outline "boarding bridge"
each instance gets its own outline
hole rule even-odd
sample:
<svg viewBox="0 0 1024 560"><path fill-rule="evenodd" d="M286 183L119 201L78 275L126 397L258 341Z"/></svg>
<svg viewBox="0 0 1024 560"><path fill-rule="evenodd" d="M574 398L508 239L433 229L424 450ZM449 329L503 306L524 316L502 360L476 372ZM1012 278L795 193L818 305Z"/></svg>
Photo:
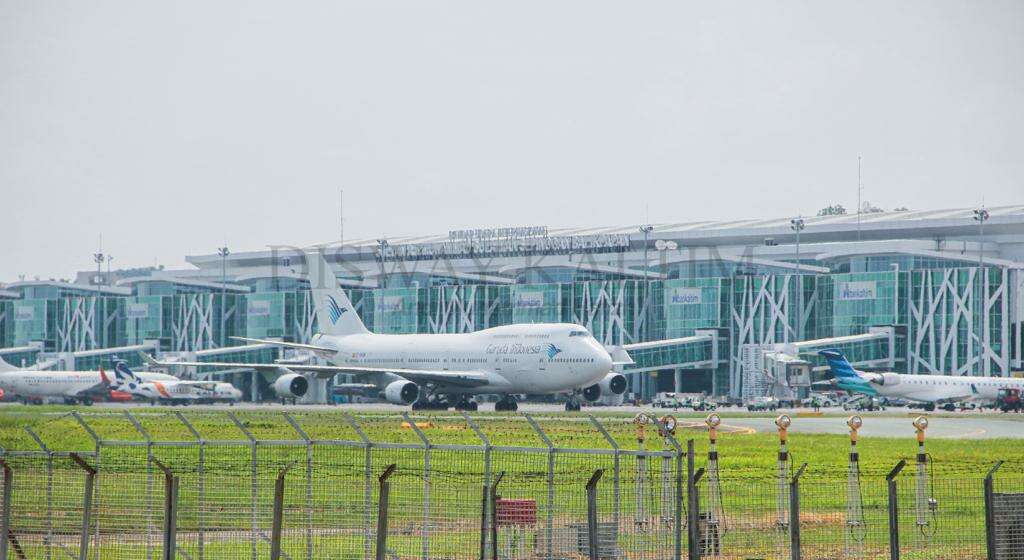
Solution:
<svg viewBox="0 0 1024 560"><path fill-rule="evenodd" d="M829 367L817 352L826 349L839 349L855 368L897 370L897 335L893 326L870 327L868 333L846 336L825 338L789 343L756 345L752 344L745 345L740 349L742 386L735 393L744 398L771 396L782 399L802 398L807 395L813 377L821 378Z"/></svg>
<svg viewBox="0 0 1024 560"><path fill-rule="evenodd" d="M630 377L632 392L644 398L652 397L656 391L655 381L650 374L668 370L675 370L675 390L679 393L683 370L715 370L724 363L728 355L727 349L721 348L722 343L728 343L728 337L721 334L716 330L708 330L696 330L693 336L645 342L621 346L633 363L622 366L621 372ZM716 376L712 376L713 383Z"/></svg>
<svg viewBox="0 0 1024 560"><path fill-rule="evenodd" d="M34 342L24 346L5 348L0 348L0 359L12 366L22 368L29 368L35 365L39 362L39 357L43 349L43 342Z"/></svg>

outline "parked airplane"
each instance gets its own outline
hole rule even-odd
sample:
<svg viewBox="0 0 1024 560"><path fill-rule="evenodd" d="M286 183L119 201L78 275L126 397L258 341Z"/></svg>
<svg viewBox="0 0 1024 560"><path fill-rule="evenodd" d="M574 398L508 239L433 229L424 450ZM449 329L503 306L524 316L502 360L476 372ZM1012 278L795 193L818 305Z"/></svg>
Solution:
<svg viewBox="0 0 1024 560"><path fill-rule="evenodd" d="M859 371L853 368L841 352L835 349L829 349L818 352L826 359L833 377L826 382L839 389L868 396L878 396L904 399L926 403L926 410L934 410L936 405L948 402L975 401L986 403L995 403L1000 388L1015 388L1024 390L1024 379L1014 378L935 375L912 375L889 372L879 373Z"/></svg>
<svg viewBox="0 0 1024 560"><path fill-rule="evenodd" d="M4 394L22 399L25 403L32 402L40 403L46 398L62 398L66 404L82 403L89 406L96 400L110 398L113 389L111 381L101 367L98 372L86 371L53 371L16 368L0 359L0 389ZM150 381L158 381L177 380L173 376L157 373L147 373L145 378Z"/></svg>
<svg viewBox="0 0 1024 560"><path fill-rule="evenodd" d="M383 398L394 404L412 404L414 409L454 407L463 410L475 410L478 404L469 397L480 394L502 395L495 408L500 411L515 411L518 407L515 395L572 392L566 410L579 410L578 391L589 400L597 400L603 395L624 393L627 385L626 377L612 371L613 359L585 328L574 324L522 324L494 327L471 333L453 334L376 334L367 330L321 254L313 254L306 257L320 331L309 344L303 344L235 337L241 340L309 351L327 360L330 365L156 362L162 366L213 366L251 369L280 374L272 386L280 397L301 397L308 389L308 375L327 379L337 374L352 374L372 384Z"/></svg>
<svg viewBox="0 0 1024 560"><path fill-rule="evenodd" d="M111 385L112 389L130 394L136 398L157 402L177 404L225 402L233 403L242 399L242 392L229 383L209 381L188 381L175 378L171 380L145 380L130 369L125 361L120 360L115 363L114 380Z"/></svg>

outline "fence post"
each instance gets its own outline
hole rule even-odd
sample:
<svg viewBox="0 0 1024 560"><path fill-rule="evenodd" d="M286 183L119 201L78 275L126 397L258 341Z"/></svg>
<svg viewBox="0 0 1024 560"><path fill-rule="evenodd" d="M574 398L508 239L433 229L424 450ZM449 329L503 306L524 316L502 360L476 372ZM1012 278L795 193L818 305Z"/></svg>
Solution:
<svg viewBox="0 0 1024 560"><path fill-rule="evenodd" d="M427 436L413 420L407 411L402 413L404 421L408 423L420 440L423 445L423 482L424 486L423 491L423 501L421 547L421 552L422 560L428 560L430 547L430 530L429 530L431 506L431 454L432 444Z"/></svg>
<svg viewBox="0 0 1024 560"><path fill-rule="evenodd" d="M481 512L481 528L480 539L479 560L485 560L486 552L488 505L489 496L487 490L490 483L490 460L491 444L489 440L476 423L466 412L461 412L462 416L473 432L481 441L483 445L485 468Z"/></svg>
<svg viewBox="0 0 1024 560"><path fill-rule="evenodd" d="M153 457L152 462L164 473L164 486L165 490L164 511L163 545L162 560L176 560L176 523L179 479L170 469L157 459Z"/></svg>
<svg viewBox="0 0 1024 560"><path fill-rule="evenodd" d="M1003 460L999 460L987 474L984 480L985 520L986 542L987 560L996 560L997 556L995 535L994 502L994 476L996 472L1003 464Z"/></svg>
<svg viewBox="0 0 1024 560"><path fill-rule="evenodd" d="M525 417L531 426L548 449L547 473L546 520L545 534L546 538L546 559L551 560L554 558L553 551L554 494L555 448L550 439L540 426L530 415L526 414Z"/></svg>
<svg viewBox="0 0 1024 560"><path fill-rule="evenodd" d="M179 412L175 410L174 415L195 438L199 446L199 455L196 467L196 475L199 480L199 493L196 511L197 533L196 553L200 560L204 560L204 547L206 539L206 521L203 514L206 508L206 441L196 428Z"/></svg>
<svg viewBox="0 0 1024 560"><path fill-rule="evenodd" d="M616 527L618 527L621 509L621 450L616 440L610 435L602 424L592 415L588 415L590 422L602 435L614 451L613 462L613 521Z"/></svg>
<svg viewBox="0 0 1024 560"><path fill-rule="evenodd" d="M897 486L895 480L906 464L906 460L900 460L886 477L888 493L888 509L890 552L890 560L899 560L900 556L899 529Z"/></svg>
<svg viewBox="0 0 1024 560"><path fill-rule="evenodd" d="M205 451L206 441L191 422L179 411L175 411L175 415L178 419L188 430L196 440L198 445L197 470L198 485L197 524L197 552L198 560L204 560L205 530Z"/></svg>
<svg viewBox="0 0 1024 560"><path fill-rule="evenodd" d="M697 545L699 537L698 530L698 514L699 504L696 492L696 483L697 477L695 473L695 447L693 438L687 441L687 522L688 554L689 560L695 560L699 559L699 549Z"/></svg>
<svg viewBox="0 0 1024 560"><path fill-rule="evenodd" d="M82 529L80 537L79 556L79 560L87 560L90 534L89 533L94 482L96 473L96 469L88 464L84 459L76 453L71 453L70 458L80 467L86 472L86 476L83 501L82 522Z"/></svg>
<svg viewBox="0 0 1024 560"><path fill-rule="evenodd" d="M153 484L153 477L152 466L155 460L152 439L149 434L131 412L126 410L122 413L133 426L136 431L142 436L146 444L147 454L147 461L146 498L145 502L146 506L146 558L152 558L153 534L154 527L153 520L153 511L154 507L152 502ZM164 537L166 540L166 532Z"/></svg>
<svg viewBox="0 0 1024 560"><path fill-rule="evenodd" d="M287 472L295 465L297 461L293 461L284 467L279 473L275 482L272 523L271 546L271 560L279 560L281 557L281 542L283 526L283 513L284 501L285 481Z"/></svg>
<svg viewBox="0 0 1024 560"><path fill-rule="evenodd" d="M81 415L76 411L72 411L70 414L73 418L88 434L93 441L94 445L95 470L97 471L101 468L102 456L101 452L103 441L97 433ZM100 524L98 520L93 529L93 536L98 546L100 539ZM94 492L95 498L98 502L101 498L101 487L97 486ZM99 554L97 549L96 559L99 560ZM52 539L52 526L50 534ZM52 456L51 458L51 466L52 464Z"/></svg>
<svg viewBox="0 0 1024 560"><path fill-rule="evenodd" d="M252 560L257 560L259 532L258 515L258 452L257 447L258 443L256 439L249 429L241 422L233 412L227 412L227 416L246 437L250 443L251 491L251 533L250 540L251 556Z"/></svg>
<svg viewBox="0 0 1024 560"><path fill-rule="evenodd" d="M363 443L364 447L364 558L369 559L371 554L372 529L371 525L372 491L372 458L373 442L370 440L356 420L347 412L343 412L343 418L356 433Z"/></svg>
<svg viewBox="0 0 1024 560"><path fill-rule="evenodd" d="M287 412L281 413L306 444L306 515L307 519L306 528L306 539L307 559L312 559L313 555L313 465L314 460L313 441L297 421Z"/></svg>
<svg viewBox="0 0 1024 560"><path fill-rule="evenodd" d="M799 480L807 466L807 463L803 463L793 477L790 484L790 516L789 521L791 545L791 560L801 560L800 530L800 517Z"/></svg>
<svg viewBox="0 0 1024 560"><path fill-rule="evenodd" d="M505 475L505 471L500 471L496 476L494 481L491 485L490 492L490 496L491 512L490 516L491 524L491 540L492 556L493 560L499 560L498 549L498 531L497 508L497 502L498 496L497 492L498 486Z"/></svg>
<svg viewBox="0 0 1024 560"><path fill-rule="evenodd" d="M3 486L2 489L2 517L0 517L0 560L6 560L8 557L8 543L10 531L11 508L12 494L12 471L9 465L4 461L0 460L0 467L2 467Z"/></svg>
<svg viewBox="0 0 1024 560"><path fill-rule="evenodd" d="M604 469L596 469L586 486L588 535L589 553L590 560L599 560L599 546L597 506L597 485L603 475Z"/></svg>
<svg viewBox="0 0 1024 560"><path fill-rule="evenodd" d="M385 560L386 556L388 515L390 484L388 480L396 469L396 464L391 463L379 477L379 493L378 514L376 544L376 560Z"/></svg>

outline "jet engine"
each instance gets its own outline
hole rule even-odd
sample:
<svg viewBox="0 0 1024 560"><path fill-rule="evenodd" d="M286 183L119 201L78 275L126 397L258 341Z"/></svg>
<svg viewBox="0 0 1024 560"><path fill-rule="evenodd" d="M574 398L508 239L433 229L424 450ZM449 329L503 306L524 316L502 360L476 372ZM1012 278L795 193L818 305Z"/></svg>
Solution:
<svg viewBox="0 0 1024 560"><path fill-rule="evenodd" d="M591 402L598 401L602 396L613 395L620 395L625 392L628 384L625 376L619 373L609 373L609 374L596 384L590 386L585 388L582 393L585 399Z"/></svg>
<svg viewBox="0 0 1024 560"><path fill-rule="evenodd" d="M879 385L886 386L894 386L900 384L901 379L899 374L893 373L882 373L875 378L871 380L873 382Z"/></svg>
<svg viewBox="0 0 1024 560"><path fill-rule="evenodd" d="M309 382L307 378L299 374L292 373L279 376L272 386L279 397L286 398L298 398L304 396L308 390L309 386Z"/></svg>
<svg viewBox="0 0 1024 560"><path fill-rule="evenodd" d="M384 397L389 403L396 404L410 404L416 401L419 396L419 388L417 384L413 382L405 380L399 380L392 382L386 386L383 392Z"/></svg>

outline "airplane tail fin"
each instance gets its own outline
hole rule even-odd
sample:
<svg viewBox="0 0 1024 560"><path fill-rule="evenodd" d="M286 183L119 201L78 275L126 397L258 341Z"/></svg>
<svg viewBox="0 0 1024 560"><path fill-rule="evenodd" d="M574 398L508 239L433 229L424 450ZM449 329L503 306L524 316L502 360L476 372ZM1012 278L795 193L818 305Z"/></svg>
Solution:
<svg viewBox="0 0 1024 560"><path fill-rule="evenodd" d="M0 372L15 371L19 369L11 365L5 361L0 357Z"/></svg>
<svg viewBox="0 0 1024 560"><path fill-rule="evenodd" d="M344 335L365 333L369 332L357 314L351 302L339 285L332 269L320 252L306 254L307 269L314 301L320 333L328 335Z"/></svg>
<svg viewBox="0 0 1024 560"><path fill-rule="evenodd" d="M126 388L129 390L133 390L144 381L129 369L126 361L118 360L115 364L115 369L114 380L112 385L115 389Z"/></svg>
<svg viewBox="0 0 1024 560"><path fill-rule="evenodd" d="M831 374L836 378L859 378L859 376L843 354L839 349L825 349L818 353L825 358L829 366Z"/></svg>

